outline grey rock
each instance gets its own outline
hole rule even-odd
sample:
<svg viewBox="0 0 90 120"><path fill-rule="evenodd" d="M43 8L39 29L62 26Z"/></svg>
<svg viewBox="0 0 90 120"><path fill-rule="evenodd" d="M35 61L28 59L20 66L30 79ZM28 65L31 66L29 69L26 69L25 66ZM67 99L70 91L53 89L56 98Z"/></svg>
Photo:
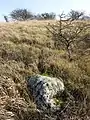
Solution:
<svg viewBox="0 0 90 120"><path fill-rule="evenodd" d="M27 84L28 88L30 91L34 99L38 109L45 110L43 111L49 110L53 110L58 108L58 107L55 103L55 101L53 97L56 95L58 94L56 93L60 93L64 91L64 86L63 81L62 79L58 79L56 78L50 77L39 75L35 75L33 76L32 76L28 79Z"/></svg>

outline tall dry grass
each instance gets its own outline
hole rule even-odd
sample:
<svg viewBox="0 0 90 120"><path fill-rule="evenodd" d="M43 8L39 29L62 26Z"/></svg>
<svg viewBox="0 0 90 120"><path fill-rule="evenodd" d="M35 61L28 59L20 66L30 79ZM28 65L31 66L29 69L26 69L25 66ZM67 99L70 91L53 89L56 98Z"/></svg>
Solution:
<svg viewBox="0 0 90 120"><path fill-rule="evenodd" d="M36 74L45 74L49 76L60 77L62 77L64 81L66 87L70 94L73 96L74 102L75 103L71 102L66 111L65 111L61 114L57 112L58 116L58 119L64 119L71 120L69 119L80 120L84 119L89 120L90 118L89 114L90 108L90 76L90 54L86 55L80 57L80 59L75 59L74 61L70 62L66 59L66 52L63 50L59 50L55 49L53 40L51 38L48 33L46 28L43 26L45 26L50 22L54 23L56 21L26 21L28 22L5 23L1 23L0 26L0 120L31 120L42 119L42 115L39 114L36 110L36 106L33 100L32 96L28 95L28 92L26 84L26 79L29 75Z"/></svg>

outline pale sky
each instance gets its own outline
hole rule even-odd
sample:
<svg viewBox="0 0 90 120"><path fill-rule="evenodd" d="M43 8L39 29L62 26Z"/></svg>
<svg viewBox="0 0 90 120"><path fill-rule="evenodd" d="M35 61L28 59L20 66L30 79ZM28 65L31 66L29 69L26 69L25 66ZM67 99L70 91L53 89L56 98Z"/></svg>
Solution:
<svg viewBox="0 0 90 120"><path fill-rule="evenodd" d="M68 13L71 9L76 10L82 10L86 12L86 13L90 13L90 0L0 0L0 21L1 21L5 20L3 19L3 15L7 15L13 10L17 8L25 8L29 10L34 13L38 13L49 12L55 12L57 15L63 11L66 13Z"/></svg>

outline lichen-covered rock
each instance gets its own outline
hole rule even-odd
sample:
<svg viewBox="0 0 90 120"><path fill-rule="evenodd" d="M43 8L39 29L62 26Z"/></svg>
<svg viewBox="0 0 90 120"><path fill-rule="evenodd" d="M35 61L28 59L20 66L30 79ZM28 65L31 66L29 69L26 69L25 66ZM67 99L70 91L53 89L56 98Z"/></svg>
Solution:
<svg viewBox="0 0 90 120"><path fill-rule="evenodd" d="M27 84L28 88L32 94L33 96L38 109L46 110L50 109L53 110L57 108L57 105L56 105L53 97L59 92L65 91L64 90L64 85L62 79L60 79L44 76L40 75L36 75L31 77L28 79L28 80Z"/></svg>

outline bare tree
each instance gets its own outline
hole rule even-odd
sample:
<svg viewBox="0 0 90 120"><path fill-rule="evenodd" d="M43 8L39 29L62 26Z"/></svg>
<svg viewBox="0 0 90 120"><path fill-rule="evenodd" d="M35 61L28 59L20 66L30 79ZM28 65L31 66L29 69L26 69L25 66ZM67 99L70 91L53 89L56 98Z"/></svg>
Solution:
<svg viewBox="0 0 90 120"><path fill-rule="evenodd" d="M54 20L56 18L56 14L52 12L51 13L47 13L37 14L35 17L35 19L40 20Z"/></svg>
<svg viewBox="0 0 90 120"><path fill-rule="evenodd" d="M82 21L83 22L79 21L81 22L76 21L76 22L70 19L68 19L64 20L63 17L64 19L64 14L62 14L58 17L60 17L60 20L55 23L54 25L49 23L47 27L46 27L47 29L51 34L54 41L55 45L56 48L60 49L61 47L67 51L68 56L69 60L72 60L72 55L74 48L76 51L78 42L82 41L81 40L80 37L82 37L80 36L84 34L87 29L88 25L89 27L90 25L89 25L86 23Z"/></svg>
<svg viewBox="0 0 90 120"><path fill-rule="evenodd" d="M55 13L51 12L53 13L42 13L41 15L42 19L47 20L51 20L55 19L56 16Z"/></svg>
<svg viewBox="0 0 90 120"><path fill-rule="evenodd" d="M27 19L32 19L33 15L31 12L26 9L17 9L13 10L10 14L11 18L15 20L22 21L29 20Z"/></svg>
<svg viewBox="0 0 90 120"><path fill-rule="evenodd" d="M68 15L70 19L71 18L73 20L78 20L82 17L84 16L84 12L80 11L71 10Z"/></svg>

